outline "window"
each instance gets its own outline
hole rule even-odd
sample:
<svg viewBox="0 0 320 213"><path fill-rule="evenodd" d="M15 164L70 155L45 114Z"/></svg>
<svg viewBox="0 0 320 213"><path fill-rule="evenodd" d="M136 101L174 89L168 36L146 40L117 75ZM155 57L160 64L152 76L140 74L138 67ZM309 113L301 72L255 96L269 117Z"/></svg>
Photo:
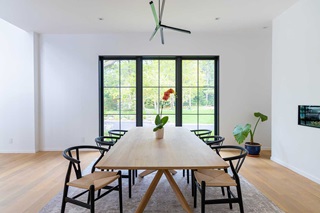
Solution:
<svg viewBox="0 0 320 213"><path fill-rule="evenodd" d="M99 135L106 135L109 129L129 129L135 126L154 126L154 121L155 115L159 113L159 103L165 90L172 88L177 92L177 98L173 98L163 111L163 115L169 115L169 121L167 125L178 126L183 126L190 129L212 129L215 134L219 134L218 117L218 111L219 107L218 98L219 91L218 84L218 69L219 57L215 56L187 57L176 56L164 57L136 56L122 57L124 56L115 57L99 56Z"/></svg>

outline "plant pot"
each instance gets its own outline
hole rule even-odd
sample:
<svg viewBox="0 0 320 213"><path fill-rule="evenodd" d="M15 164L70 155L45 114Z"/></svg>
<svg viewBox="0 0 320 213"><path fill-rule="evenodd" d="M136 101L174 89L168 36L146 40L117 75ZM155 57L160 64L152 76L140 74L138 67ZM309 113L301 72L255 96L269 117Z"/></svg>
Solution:
<svg viewBox="0 0 320 213"><path fill-rule="evenodd" d="M156 139L162 139L164 135L164 128L162 128L158 130L155 132Z"/></svg>
<svg viewBox="0 0 320 213"><path fill-rule="evenodd" d="M245 144L245 148L248 152L248 156L257 157L258 157L261 149L261 144L257 143L255 143L251 144L250 142L246 142Z"/></svg>

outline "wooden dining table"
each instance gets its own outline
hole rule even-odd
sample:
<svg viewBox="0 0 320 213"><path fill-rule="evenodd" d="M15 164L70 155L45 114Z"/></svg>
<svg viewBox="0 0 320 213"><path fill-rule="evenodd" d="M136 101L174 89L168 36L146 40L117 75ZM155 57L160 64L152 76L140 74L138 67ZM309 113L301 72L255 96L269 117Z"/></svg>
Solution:
<svg viewBox="0 0 320 213"><path fill-rule="evenodd" d="M182 206L186 212L192 212L186 200L169 170L188 169L198 169L227 168L229 165L219 156L214 152L203 142L189 130L183 127L165 127L165 131L163 139L156 139L152 128L144 127L134 127L127 132L110 150L100 161L96 166L97 168L104 169L156 170L157 171L150 185L138 206L135 213L139 213L143 212L161 177L164 174Z"/></svg>

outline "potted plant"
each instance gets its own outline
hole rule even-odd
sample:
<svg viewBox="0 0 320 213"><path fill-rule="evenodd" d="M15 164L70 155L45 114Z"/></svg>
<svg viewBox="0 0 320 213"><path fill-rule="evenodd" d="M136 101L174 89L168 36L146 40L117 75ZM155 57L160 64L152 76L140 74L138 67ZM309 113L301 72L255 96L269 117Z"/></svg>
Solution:
<svg viewBox="0 0 320 213"><path fill-rule="evenodd" d="M158 139L162 139L164 134L164 128L163 130L164 125L168 122L169 117L167 116L163 116L162 118L162 113L164 106L165 102L167 102L171 94L175 94L175 91L171 88L165 92L160 103L161 107L160 110L160 114L157 114L155 119L155 123L156 127L152 130L156 133L156 138Z"/></svg>
<svg viewBox="0 0 320 213"><path fill-rule="evenodd" d="M236 126L233 131L233 134L235 139L238 143L239 144L243 143L244 141L250 133L250 142L246 142L245 144L245 148L246 148L249 154L249 155L254 156L259 156L259 155L261 148L261 144L254 141L254 137L257 126L259 122L259 121L263 122L268 120L268 116L265 115L259 112L256 112L255 111L254 116L258 118L258 119L254 127L253 132L251 128L252 127L251 124L247 124L244 126L240 125L236 125Z"/></svg>

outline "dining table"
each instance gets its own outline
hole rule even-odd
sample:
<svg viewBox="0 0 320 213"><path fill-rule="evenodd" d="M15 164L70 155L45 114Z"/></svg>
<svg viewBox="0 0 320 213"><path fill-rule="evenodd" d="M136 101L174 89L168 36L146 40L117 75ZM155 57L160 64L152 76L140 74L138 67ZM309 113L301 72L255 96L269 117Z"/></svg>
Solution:
<svg viewBox="0 0 320 213"><path fill-rule="evenodd" d="M169 183L182 207L187 212L192 212L185 198L174 179L170 171L182 169L216 169L227 168L229 165L207 145L193 133L185 127L179 127L169 126L164 129L164 136L161 140L156 138L152 127L135 127L129 130L108 152L98 163L95 167L102 169L119 169L142 170L156 170L156 173L151 183L140 202L135 212L142 213L147 205L149 200L153 193L161 177L164 175Z"/></svg>

